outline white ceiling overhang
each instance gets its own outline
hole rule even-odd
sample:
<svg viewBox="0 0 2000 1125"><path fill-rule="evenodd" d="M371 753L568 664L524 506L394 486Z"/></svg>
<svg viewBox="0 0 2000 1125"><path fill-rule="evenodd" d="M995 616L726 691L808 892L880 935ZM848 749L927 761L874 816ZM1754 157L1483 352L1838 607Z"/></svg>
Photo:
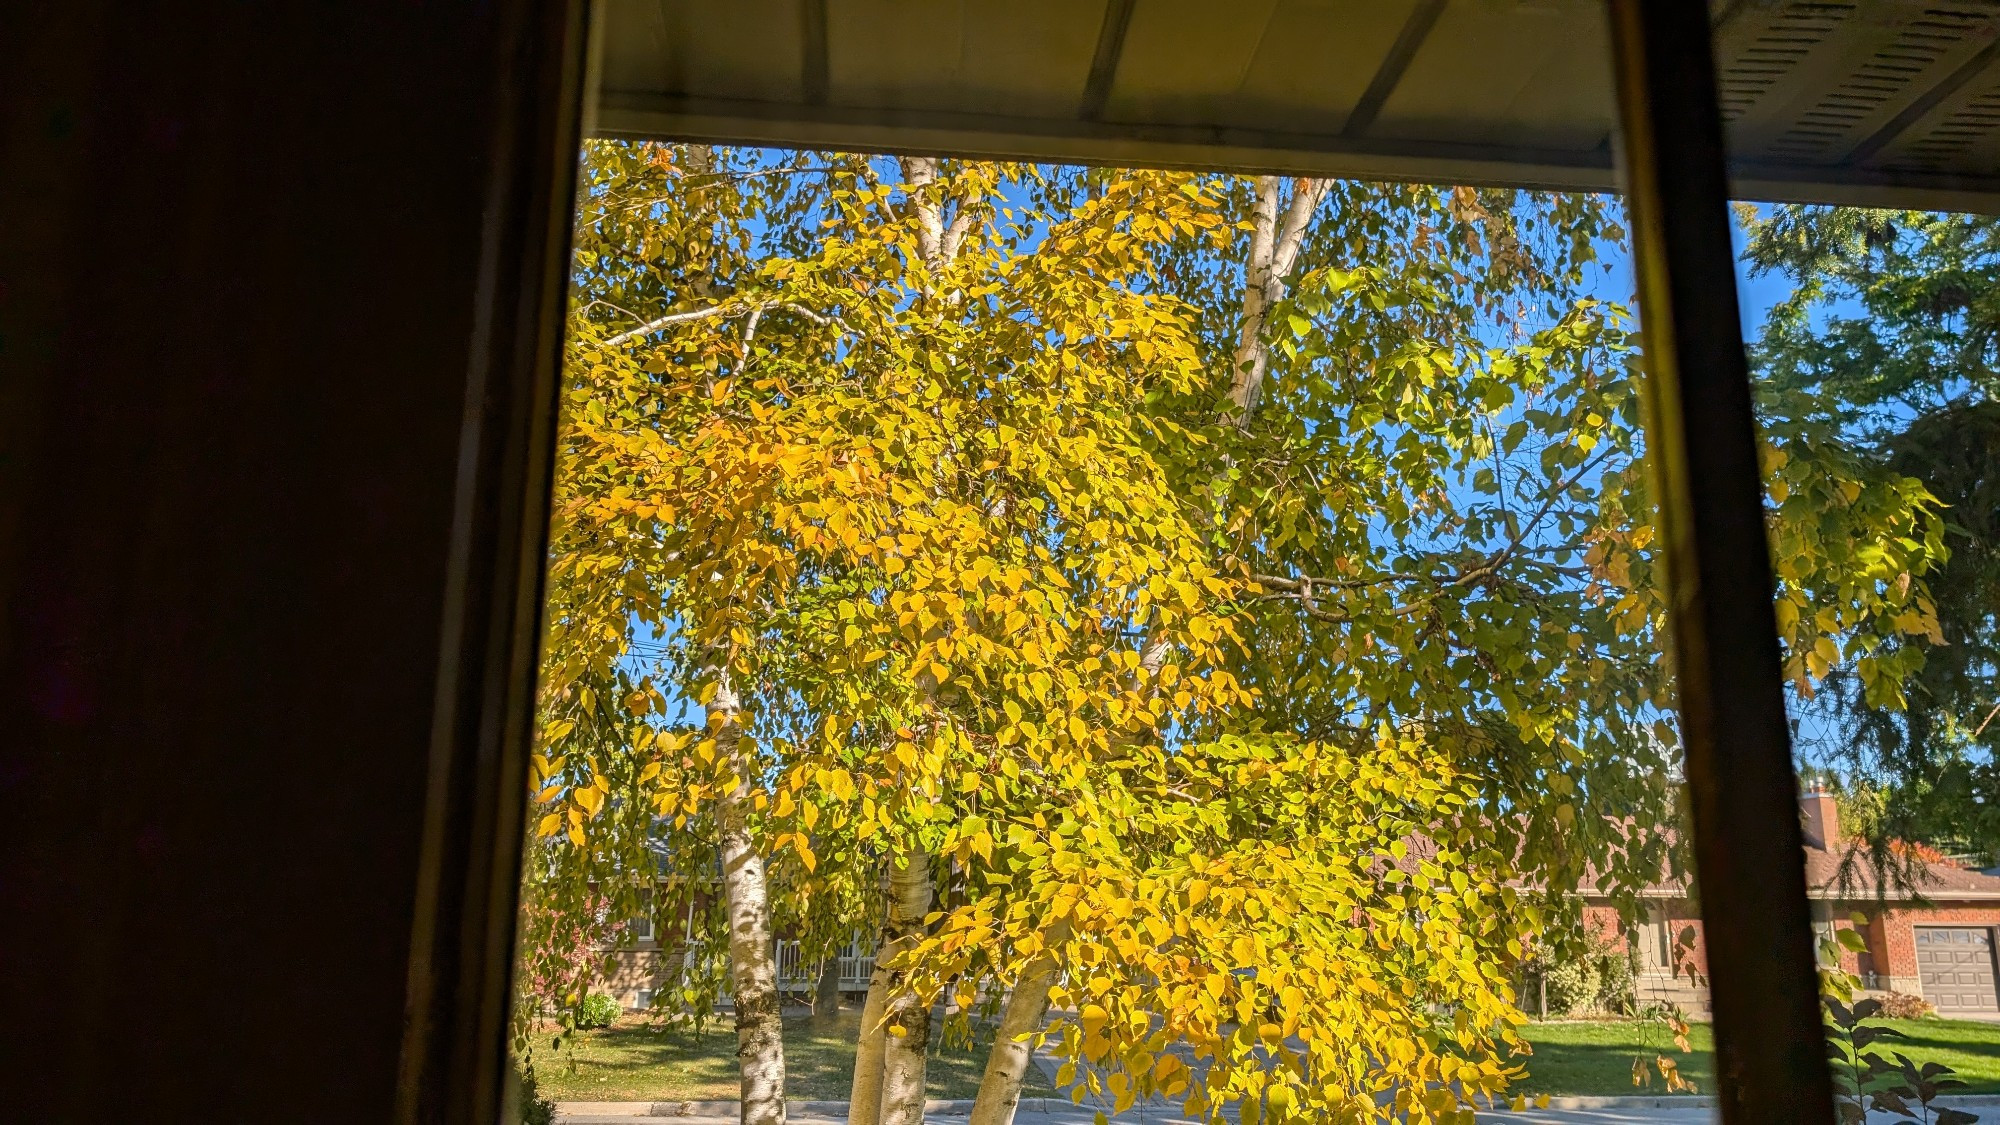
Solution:
<svg viewBox="0 0 2000 1125"><path fill-rule="evenodd" d="M594 129L598 134L855 150L1286 172L1368 178L1580 189L1612 187L1613 80L1601 0L781 0L602 0ZM1719 0L1710 6L1737 194L1747 197L2000 212L2000 0Z"/></svg>

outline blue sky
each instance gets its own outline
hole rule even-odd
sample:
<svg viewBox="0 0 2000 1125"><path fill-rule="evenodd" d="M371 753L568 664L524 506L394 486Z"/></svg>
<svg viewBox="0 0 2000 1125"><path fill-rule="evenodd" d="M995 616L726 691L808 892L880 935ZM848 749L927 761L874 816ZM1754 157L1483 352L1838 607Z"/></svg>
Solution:
<svg viewBox="0 0 2000 1125"><path fill-rule="evenodd" d="M1740 317L1745 340L1754 339L1770 309L1790 294L1790 286L1784 277L1771 274L1752 276L1740 260L1745 238L1741 226L1732 222L1732 234L1738 253L1737 279ZM1597 284L1597 293L1605 299L1633 305L1633 284L1629 248L1622 245L1606 253L1603 260L1604 274Z"/></svg>
<svg viewBox="0 0 2000 1125"><path fill-rule="evenodd" d="M1789 294L1789 284L1784 277L1771 275L1753 276L1739 267L1738 291L1742 331L1745 339L1755 339L1770 309ZM1629 306L1633 305L1631 264L1628 246L1606 247L1598 275L1591 287L1601 298ZM671 713L663 718L669 722L699 721L698 709L676 693L671 693L669 703ZM634 639L643 653L649 653L669 638L655 635L640 626ZM628 662L628 669L637 673L649 662L638 652ZM1817 731L1801 730L1804 741L1812 742ZM1742 248L1743 236L1739 227L1735 232L1738 249Z"/></svg>

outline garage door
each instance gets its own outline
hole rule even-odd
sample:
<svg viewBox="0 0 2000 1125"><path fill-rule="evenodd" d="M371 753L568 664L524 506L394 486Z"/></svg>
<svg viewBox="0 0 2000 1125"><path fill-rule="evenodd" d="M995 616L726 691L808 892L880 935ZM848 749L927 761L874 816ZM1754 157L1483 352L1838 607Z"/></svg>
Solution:
<svg viewBox="0 0 2000 1125"><path fill-rule="evenodd" d="M1942 1011L1968 1011L1991 1012L1997 1008L1991 932L1983 928L1918 927L1914 933L1923 997Z"/></svg>

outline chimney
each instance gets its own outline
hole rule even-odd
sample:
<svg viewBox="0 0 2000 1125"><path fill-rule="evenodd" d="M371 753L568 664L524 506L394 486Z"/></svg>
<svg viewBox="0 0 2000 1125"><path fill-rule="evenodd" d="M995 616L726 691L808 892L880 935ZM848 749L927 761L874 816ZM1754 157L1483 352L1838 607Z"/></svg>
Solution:
<svg viewBox="0 0 2000 1125"><path fill-rule="evenodd" d="M1834 797L1823 790L1816 789L1803 795L1801 801L1805 841L1808 846L1825 850L1833 850L1841 840L1838 813Z"/></svg>

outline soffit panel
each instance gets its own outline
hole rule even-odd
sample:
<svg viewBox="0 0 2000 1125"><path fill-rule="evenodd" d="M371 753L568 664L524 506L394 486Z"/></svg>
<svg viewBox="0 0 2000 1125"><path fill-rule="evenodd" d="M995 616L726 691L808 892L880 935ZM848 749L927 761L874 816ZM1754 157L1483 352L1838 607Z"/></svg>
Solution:
<svg viewBox="0 0 2000 1125"><path fill-rule="evenodd" d="M1134 4L1104 111L1106 121L1216 125L1220 107L1236 96L1248 74L1276 6L1276 0L1241 0L1225 4L1196 0L1139 0Z"/></svg>
<svg viewBox="0 0 2000 1125"><path fill-rule="evenodd" d="M1776 9L1747 11L1730 20L1718 34L1718 56L1725 113L1734 147L1750 159L1823 167L1870 160L1891 138L1882 136L1922 100L1976 59L2000 35L2000 4L1980 3L1884 5L1848 3L1792 3Z"/></svg>
<svg viewBox="0 0 2000 1125"><path fill-rule="evenodd" d="M627 60L622 69L648 85L613 86L607 65L605 87L783 105L803 104L805 91L802 66L803 23L798 0L655 0L658 23L636 24L637 10L650 5L640 0L618 0L605 14L609 22L602 34L606 61L637 48L627 38L659 43L652 65L642 68ZM658 40L653 39L652 26L663 28ZM631 26L620 21L621 14L636 20Z"/></svg>
<svg viewBox="0 0 2000 1125"><path fill-rule="evenodd" d="M1230 104L1222 108L1219 123L1254 128L1280 119L1303 131L1341 133L1417 6L1416 0L1286 0L1273 10L1250 68Z"/></svg>
<svg viewBox="0 0 2000 1125"><path fill-rule="evenodd" d="M1886 146L1874 162L1883 168L1929 173L1956 167L2000 168L2000 71L1993 71L1985 81L1969 83L1920 116L1895 142Z"/></svg>
<svg viewBox="0 0 2000 1125"><path fill-rule="evenodd" d="M605 90L664 88L670 76L663 68L672 55L676 40L669 33L659 0L605 0L600 16L608 25L604 30L599 66L600 82Z"/></svg>
<svg viewBox="0 0 2000 1125"><path fill-rule="evenodd" d="M1615 109L1602 0L1543 0L1539 2L1463 1L1445 5L1371 132L1373 136L1526 146L1559 150L1588 150L1600 147L1612 129ZM1596 51L1577 50L1579 41L1599 45Z"/></svg>
<svg viewBox="0 0 2000 1125"><path fill-rule="evenodd" d="M1016 0L998 5L977 0L913 3L903 0L842 0L831 8L827 29L829 104L846 107L1006 114L1060 118L1071 114L1087 77L1102 18L1101 6L1069 0Z"/></svg>
<svg viewBox="0 0 2000 1125"><path fill-rule="evenodd" d="M1600 190L1611 185L1612 78L1600 0L959 0L605 0L598 129L606 134L838 148L1178 166ZM1716 0L1718 63L1738 192L1748 197L2000 211L2000 0Z"/></svg>

